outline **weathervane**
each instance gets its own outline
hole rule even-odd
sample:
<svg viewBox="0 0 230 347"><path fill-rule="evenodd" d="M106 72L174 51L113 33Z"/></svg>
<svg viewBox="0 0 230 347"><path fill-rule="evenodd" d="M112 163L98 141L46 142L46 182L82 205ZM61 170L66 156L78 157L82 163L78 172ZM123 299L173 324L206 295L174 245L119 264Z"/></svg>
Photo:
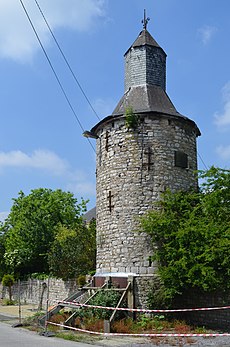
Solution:
<svg viewBox="0 0 230 347"><path fill-rule="evenodd" d="M146 11L144 8L144 19L142 21L143 25L143 29L146 30L147 29L147 25L150 19L148 16L146 19Z"/></svg>

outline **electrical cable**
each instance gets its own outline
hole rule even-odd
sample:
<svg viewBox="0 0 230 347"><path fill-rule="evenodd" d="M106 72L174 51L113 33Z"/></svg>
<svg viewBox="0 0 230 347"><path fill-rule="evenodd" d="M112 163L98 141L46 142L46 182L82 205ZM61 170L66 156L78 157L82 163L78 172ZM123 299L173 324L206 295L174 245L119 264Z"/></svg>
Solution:
<svg viewBox="0 0 230 347"><path fill-rule="evenodd" d="M58 76L56 72L40 39L37 32L27 11L22 0L20 0L20 2L28 19L33 30L41 47L50 66L61 89L67 102L73 113L77 121L83 132L84 132L84 129L71 103ZM97 113L93 107L89 99L86 94L77 78L66 57L55 36L37 0L34 0L52 36L62 56L72 75L74 79L81 91L93 112L99 120L101 120L100 119ZM202 163L206 169L207 170L209 169L208 168L205 163L198 151L198 155ZM88 137L87 139L91 146L94 152L95 152L95 150L90 141Z"/></svg>
<svg viewBox="0 0 230 347"><path fill-rule="evenodd" d="M207 171L208 169L208 168L205 163L200 154L199 153L198 151L197 153L199 157L199 158L204 166Z"/></svg>
<svg viewBox="0 0 230 347"><path fill-rule="evenodd" d="M71 73L74 79L81 91L89 105L93 112L96 116L99 121L100 121L100 118L95 110L86 94L77 78L66 57L52 30L37 0L34 0L45 22L58 48L63 58Z"/></svg>
<svg viewBox="0 0 230 347"><path fill-rule="evenodd" d="M72 105L58 76L47 53L43 45L35 28L30 17L22 0L19 0L23 9L30 24L41 47L44 54L55 77L64 96L79 125L83 132L85 131ZM92 144L88 137L87 139L90 145L94 152L95 152L95 149Z"/></svg>

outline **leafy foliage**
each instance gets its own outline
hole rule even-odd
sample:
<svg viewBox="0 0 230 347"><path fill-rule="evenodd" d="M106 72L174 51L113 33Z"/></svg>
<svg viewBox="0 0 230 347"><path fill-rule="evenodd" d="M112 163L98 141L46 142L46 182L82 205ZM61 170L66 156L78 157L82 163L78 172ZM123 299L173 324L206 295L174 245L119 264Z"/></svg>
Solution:
<svg viewBox="0 0 230 347"><path fill-rule="evenodd" d="M195 287L205 291L211 291L218 288L225 289L230 288L230 171L213 167L209 170L200 172L199 175L202 180L201 190L197 192L195 191L170 193L170 191L166 191L163 195L162 199L157 205L157 209L149 212L141 221L143 231L147 232L151 235L153 244L156 248L153 258L156 259L159 265L159 274L166 290L165 294L167 298L171 298L189 288Z"/></svg>
<svg viewBox="0 0 230 347"><path fill-rule="evenodd" d="M5 274L2 279L2 282L3 286L11 287L14 283L14 279L13 275L9 274Z"/></svg>
<svg viewBox="0 0 230 347"><path fill-rule="evenodd" d="M121 296L119 292L111 290L102 290L100 291L90 300L89 305L101 306L106 307L116 307L118 303ZM112 311L104 309L101 309L94 308L90 309L87 309L88 313L89 315L89 313L94 317L98 319L109 319L112 314Z"/></svg>
<svg viewBox="0 0 230 347"><path fill-rule="evenodd" d="M2 278L5 273L7 273L7 267L5 263L4 257L5 251L5 236L3 232L2 233L0 228L0 282Z"/></svg>
<svg viewBox="0 0 230 347"><path fill-rule="evenodd" d="M84 275L79 275L77 279L77 283L79 287L83 287L86 283L86 276Z"/></svg>
<svg viewBox="0 0 230 347"><path fill-rule="evenodd" d="M60 225L57 228L56 234L49 253L48 260L51 272L53 275L61 278L64 280L71 278L77 278L81 274L85 274L94 269L95 268L96 250L96 233L95 222L91 222L94 223L94 229L91 224L89 227L82 223L77 225L75 228L70 229L64 226Z"/></svg>
<svg viewBox="0 0 230 347"><path fill-rule="evenodd" d="M147 305L149 309L167 309L171 307L172 301L171 293L170 293L168 289L167 291L164 285L160 283L156 283L154 282L149 291L147 297Z"/></svg>
<svg viewBox="0 0 230 347"><path fill-rule="evenodd" d="M11 289L15 281L13 275L9 274L5 274L2 279L2 284L3 286L7 286L9 291L9 302L12 302L12 291Z"/></svg>
<svg viewBox="0 0 230 347"><path fill-rule="evenodd" d="M132 107L127 107L125 111L125 118L126 126L128 129L132 128L130 129L135 129L137 127L138 123L138 118L137 116L133 111Z"/></svg>
<svg viewBox="0 0 230 347"><path fill-rule="evenodd" d="M17 199L15 199L9 215L5 222L1 227L1 231L4 235L4 257L5 263L9 269L20 276L30 273L49 273L47 256L55 239L57 231L57 226L61 225L66 228L81 228L83 223L81 215L85 210L86 202L82 200L79 205L71 192L64 192L59 189L54 191L41 188L33 190L27 197L21 190Z"/></svg>

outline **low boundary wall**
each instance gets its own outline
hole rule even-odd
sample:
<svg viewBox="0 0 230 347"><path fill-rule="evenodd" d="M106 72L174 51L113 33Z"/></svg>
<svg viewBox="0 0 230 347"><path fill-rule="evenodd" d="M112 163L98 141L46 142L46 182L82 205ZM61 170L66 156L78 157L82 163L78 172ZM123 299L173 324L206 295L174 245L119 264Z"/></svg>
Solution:
<svg viewBox="0 0 230 347"><path fill-rule="evenodd" d="M17 281L12 287L12 299L18 302L19 298L19 291L20 293L20 299L21 303L30 304L36 304L34 305L45 307L45 303L47 299L48 289L49 286L49 306L55 305L59 301L63 300L78 290L78 286L75 280L64 281L60 279L52 279L41 280L31 279L27 281L20 281L20 287ZM0 284L0 297L3 299L8 299L9 297L8 289Z"/></svg>
<svg viewBox="0 0 230 347"><path fill-rule="evenodd" d="M173 304L173 308L178 309L194 309L202 307L204 308L203 310L187 310L189 312L169 313L170 318L183 319L195 325L204 326L225 331L230 331L230 309L206 310L204 309L207 308L230 306L230 293L217 291L210 293L201 292L194 289L177 298ZM23 282L20 282L20 299L22 304L34 304L36 308L46 308L48 289L49 284L49 306L53 306L79 290L75 280L64 281L60 279L54 279L52 278L48 280L31 280ZM157 278L144 276L145 277L136 277L134 281L134 291L136 298L136 308L147 308L147 294L154 282L157 283ZM17 282L12 288L12 299L18 302L19 294L19 287ZM8 299L9 297L8 289L0 284L0 298L4 299Z"/></svg>

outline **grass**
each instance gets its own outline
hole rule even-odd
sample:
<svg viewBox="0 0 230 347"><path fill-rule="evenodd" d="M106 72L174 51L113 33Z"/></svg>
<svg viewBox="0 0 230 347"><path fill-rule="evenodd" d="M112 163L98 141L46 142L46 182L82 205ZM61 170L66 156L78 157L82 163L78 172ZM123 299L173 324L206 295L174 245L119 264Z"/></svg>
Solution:
<svg viewBox="0 0 230 347"><path fill-rule="evenodd" d="M17 301L8 299L2 299L1 305L3 306L7 306L16 305L17 303Z"/></svg>
<svg viewBox="0 0 230 347"><path fill-rule="evenodd" d="M93 342L101 340L101 338L99 337L91 336L87 334L85 334L74 332L64 331L60 331L55 334L55 337L76 342L93 343Z"/></svg>

